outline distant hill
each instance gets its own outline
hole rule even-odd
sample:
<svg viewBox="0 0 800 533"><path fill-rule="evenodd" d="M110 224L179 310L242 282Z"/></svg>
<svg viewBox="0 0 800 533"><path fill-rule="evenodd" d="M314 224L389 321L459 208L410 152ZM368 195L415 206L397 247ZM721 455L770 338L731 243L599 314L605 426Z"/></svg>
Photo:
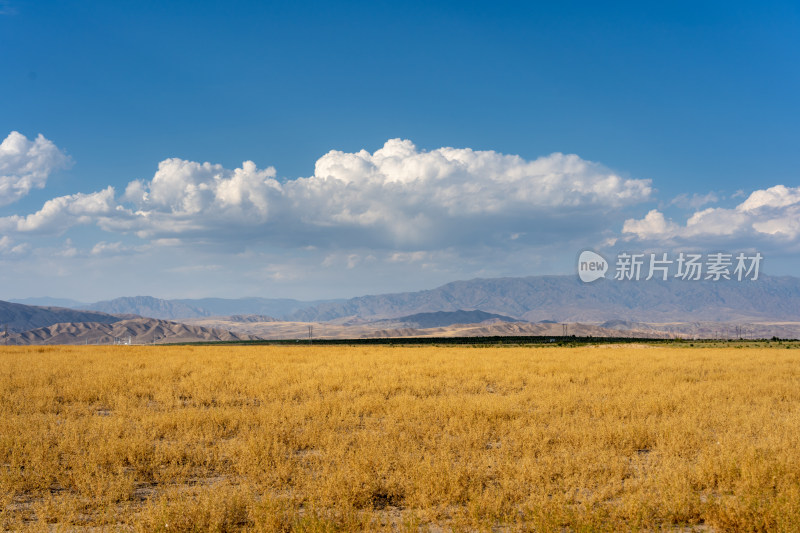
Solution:
<svg viewBox="0 0 800 533"><path fill-rule="evenodd" d="M85 302L80 302L76 300L65 298L37 297L28 297L30 298L16 299L10 299L9 302L26 305L50 307L77 308L87 305Z"/></svg>
<svg viewBox="0 0 800 533"><path fill-rule="evenodd" d="M456 324L476 324L491 320L495 321L510 322L517 320L507 316L476 310L469 311L463 310L456 311L441 311L426 313L420 313L399 317L395 321L413 325L413 327L422 328L447 327Z"/></svg>
<svg viewBox="0 0 800 533"><path fill-rule="evenodd" d="M461 324L449 326L424 328L398 328L375 331L362 336L366 338L428 337L481 337L502 336L506 337L525 336L545 336L560 337L563 333L561 324L537 324L517 322L500 322L488 324ZM580 337L629 337L652 338L669 338L667 333L655 331L622 331L584 324L570 324L568 334Z"/></svg>
<svg viewBox="0 0 800 533"><path fill-rule="evenodd" d="M453 282L431 290L360 297L340 302L327 302L295 312L289 319L300 321L324 321L353 316L369 319L398 319L412 314L476 309L535 322L545 320L561 322L602 322L613 320L643 322L692 321L800 320L800 279L792 277L772 277L762 275L758 281L626 281L602 280L585 285L575 275L514 278L478 279Z"/></svg>
<svg viewBox="0 0 800 533"><path fill-rule="evenodd" d="M200 307L188 305L177 301L160 299L149 296L137 296L133 297L123 297L81 306L82 309L92 310L112 314L129 314L152 318L167 319L179 317L197 317L208 316L212 313Z"/></svg>
<svg viewBox="0 0 800 533"><path fill-rule="evenodd" d="M245 315L261 315L279 318L283 318L304 309L325 303L341 302L345 300L332 300L302 301L293 299L248 297L250 298L227 299L222 298L183 299L171 301L208 311L211 315L218 316Z"/></svg>
<svg viewBox="0 0 800 533"><path fill-rule="evenodd" d="M266 322L238 322L229 320L230 317L210 317L206 318L186 319L189 325L226 330L239 334L248 334L257 336L263 339L296 339L304 341L310 341L309 333L313 333L313 339L340 339L416 337L533 336L559 337L564 335L564 326L558 323L544 324L535 324L524 322L510 322L493 319L473 324L457 324L435 327L418 327L396 320L391 320L345 325L331 322L319 323L270 321ZM661 331L649 325L643 324L641 328L630 328L624 331L601 327L596 325L571 323L567 327L567 335L606 337L641 337L666 338L674 336L675 325L670 326L671 331ZM310 324L313 331L308 330Z"/></svg>
<svg viewBox="0 0 800 533"><path fill-rule="evenodd" d="M138 296L134 297L122 297L110 300L80 305L80 309L93 310L107 313L136 315L170 320L171 319L198 318L212 316L255 315L277 317L284 317L303 309L324 303L333 303L341 300L303 302L298 300L286 299L251 298L232 299L216 298L192 299L162 299L149 296Z"/></svg>
<svg viewBox="0 0 800 533"><path fill-rule="evenodd" d="M117 340L124 343L129 341L133 344L142 344L174 342L221 341L250 340L257 338L246 334L237 334L224 330L195 326L154 319L139 318L118 321L112 324L94 322L60 323L19 333L10 333L5 342L12 345L47 344L112 344Z"/></svg>
<svg viewBox="0 0 800 533"><path fill-rule="evenodd" d="M108 324L119 321L120 317L113 316L105 313L89 311L85 311L56 307L40 307L0 301L0 332L7 328L9 332L20 332L66 322L94 322Z"/></svg>
<svg viewBox="0 0 800 533"><path fill-rule="evenodd" d="M278 320L272 317L261 315L247 314L249 315L233 315L226 317L221 317L233 322L250 323L260 323L277 322Z"/></svg>
<svg viewBox="0 0 800 533"><path fill-rule="evenodd" d="M215 316L258 315L294 322L331 322L353 324L363 321L392 320L399 321L413 315L442 312L477 311L530 322L566 322L599 323L615 320L626 322L679 322L696 321L719 322L774 321L800 321L800 279L793 277L772 277L763 275L756 281L619 281L604 279L585 285L575 275L480 279L453 282L431 290L364 296L350 299L306 302L289 299L250 298L232 299L219 298L166 300L150 297L128 297L86 305L84 309L113 314L131 314L166 319L185 319Z"/></svg>

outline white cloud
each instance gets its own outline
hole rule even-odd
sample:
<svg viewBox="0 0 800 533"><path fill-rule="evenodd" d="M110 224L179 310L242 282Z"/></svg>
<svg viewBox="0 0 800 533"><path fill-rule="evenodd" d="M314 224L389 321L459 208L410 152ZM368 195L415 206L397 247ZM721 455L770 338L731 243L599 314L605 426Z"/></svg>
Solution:
<svg viewBox="0 0 800 533"><path fill-rule="evenodd" d="M194 264L188 265L167 269L169 272L186 273L200 272L217 271L221 270L223 268L219 265L213 264Z"/></svg>
<svg viewBox="0 0 800 533"><path fill-rule="evenodd" d="M676 224L666 220L663 214L656 210L652 210L641 220L630 219L625 221L623 228L623 233L634 233L644 239L649 239L663 237L672 237L678 229Z"/></svg>
<svg viewBox="0 0 800 533"><path fill-rule="evenodd" d="M705 205L718 202L719 200L718 196L713 192L708 193L703 195L695 193L691 195L691 196L685 193L680 194L674 198L670 203L670 205L674 205L684 209L698 209Z"/></svg>
<svg viewBox="0 0 800 533"><path fill-rule="evenodd" d="M426 260L430 256L429 252L421 251L416 251L412 252L395 252L390 255L387 260L388 262L397 263L415 263L420 262Z"/></svg>
<svg viewBox="0 0 800 533"><path fill-rule="evenodd" d="M160 212L180 216L212 212L237 216L244 214L257 215L257 220L263 221L268 214L271 194L280 193L280 186L275 179L275 169L271 167L260 171L252 161L245 161L241 168L230 171L219 165L192 162L173 158L161 162L156 173L150 182L133 181L127 186L124 199L132 202L144 213Z"/></svg>
<svg viewBox="0 0 800 533"><path fill-rule="evenodd" d="M8 257L17 256L17 257L22 256L27 252L30 247L28 243L15 244L14 240L5 235L0 238L0 256Z"/></svg>
<svg viewBox="0 0 800 533"><path fill-rule="evenodd" d="M29 243L23 243L13 247L10 249L10 253L13 254L21 255L27 252L30 248L30 247Z"/></svg>
<svg viewBox="0 0 800 533"><path fill-rule="evenodd" d="M151 181L131 181L118 201L112 187L89 195L71 195L48 201L39 212L24 217L14 216L0 219L0 227L23 232L61 232L73 225L93 223L110 232L133 233L144 239L178 239L222 244L264 242L299 248L304 246L427 249L474 242L508 241L509 233L531 238L548 238L564 219L618 216L619 208L647 200L651 194L650 180L623 178L603 166L574 156L557 153L530 161L514 155L468 149L443 148L421 152L408 140L392 139L372 154L364 150L353 154L333 150L317 160L314 176L279 183L273 166L260 170L249 160L233 171L214 164L172 159L162 161ZM594 223L563 230L575 234L593 230Z"/></svg>
<svg viewBox="0 0 800 533"><path fill-rule="evenodd" d="M54 255L65 258L72 258L77 257L80 253L77 247L75 247L71 239L67 238L64 242L61 248L54 251Z"/></svg>
<svg viewBox="0 0 800 533"><path fill-rule="evenodd" d="M767 189L754 191L741 203L734 208L709 208L693 213L687 220L685 225L681 225L665 218L664 214L656 210L651 211L642 219L627 219L623 226L623 232L641 240L672 240L707 237L724 238L737 238L745 236L775 237L784 241L797 239L800 234L800 187L790 188L783 185L778 185Z"/></svg>
<svg viewBox="0 0 800 533"><path fill-rule="evenodd" d="M40 134L32 141L16 131L12 131L0 145L0 205L6 205L15 202L28 194L32 188L43 188L50 174L57 170L67 168L71 165L71 159L51 142Z"/></svg>
<svg viewBox="0 0 800 533"><path fill-rule="evenodd" d="M778 185L765 190L758 190L754 192L741 204L736 209L747 212L753 212L765 208L783 208L794 205L800 204L800 187L796 188L788 188L782 185Z"/></svg>
<svg viewBox="0 0 800 533"><path fill-rule="evenodd" d="M371 154L363 150L357 153L331 151L316 162L314 180L321 182L332 180L364 191L376 186L398 196L406 195L406 202L421 204L428 198L453 216L498 213L510 208L525 209L598 204L608 206L618 206L645 200L651 194L650 181L624 179L601 165L583 160L577 156L556 153L529 162L518 156L468 149L442 148L428 152L420 151L408 140L393 139L386 142L383 148Z"/></svg>
<svg viewBox="0 0 800 533"><path fill-rule="evenodd" d="M110 186L103 190L89 194L79 193L55 198L47 201L40 210L32 214L25 216L16 215L0 218L0 231L6 232L60 234L75 225L95 224L105 228L112 228L116 226L116 219L129 212L117 206L114 197L114 189Z"/></svg>
<svg viewBox="0 0 800 533"><path fill-rule="evenodd" d="M115 256L133 253L143 251L147 245L138 247L126 245L120 241L112 242L100 241L93 246L89 254L93 256Z"/></svg>

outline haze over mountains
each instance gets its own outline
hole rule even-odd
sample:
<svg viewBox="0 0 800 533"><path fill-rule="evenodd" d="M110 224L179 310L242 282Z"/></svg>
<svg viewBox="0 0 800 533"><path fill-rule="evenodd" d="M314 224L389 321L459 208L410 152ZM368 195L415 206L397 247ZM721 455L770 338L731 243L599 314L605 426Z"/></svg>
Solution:
<svg viewBox="0 0 800 533"><path fill-rule="evenodd" d="M150 297L129 297L77 306L81 309L116 314L132 314L167 319L256 314L284 320L318 322L354 317L369 320L394 319L420 313L433 313L442 311L477 310L532 322L551 320L558 322L589 322L600 323L612 320L649 322L692 321L800 320L800 278L762 276L757 281L624 281L602 280L589 284L582 283L574 276L536 276L521 278L478 279L452 282L434 289L412 292L364 296L343 300L303 302L298 300L258 298L228 299L218 298L166 300Z"/></svg>
<svg viewBox="0 0 800 533"><path fill-rule="evenodd" d="M455 327L465 336L494 330L499 335L504 331L523 333L548 329L530 327L531 323L581 323L635 335L673 334L711 336L734 329L730 324L752 324L750 331L769 336L775 331L784 336L797 336L800 331L800 278L763 276L755 281L626 281L602 280L589 284L582 283L574 276L535 276L523 278L478 279L448 283L435 289L413 292L365 296L350 299L306 302L288 299L249 298L231 299L218 298L165 300L147 296L127 297L90 304L77 304L78 309L28 306L5 302L0 303L0 322L12 332L20 332L62 324L92 323L93 333L69 327L39 333L66 339L65 332L72 332L82 339L114 335L97 325L112 324L135 316L186 322L202 329L185 335L202 339L223 339L225 334L209 332L211 329L270 338L303 337L309 324L326 324L316 334L326 331L331 336L383 336L430 335L435 329L478 324L480 328ZM24 301L50 302L63 300L37 298ZM512 322L529 324L520 326L500 326Z"/></svg>
<svg viewBox="0 0 800 533"><path fill-rule="evenodd" d="M132 297L121 297L110 300L88 303L59 298L40 297L10 300L10 302L28 305L66 307L75 309L96 311L112 314L128 314L162 319L195 318L211 316L250 315L258 315L276 317L287 317L302 309L323 303L323 301L302 301L290 299L274 299L253 297L233 299L217 298L189 299L162 299L150 296L134 296ZM335 302L344 300L330 300L325 302Z"/></svg>
<svg viewBox="0 0 800 533"><path fill-rule="evenodd" d="M249 340L255 337L249 335L233 333L229 331L211 327L196 326L124 314L116 315L93 311L76 310L67 308L33 306L0 301L0 335L4 344L77 344L81 343L108 344L119 342L147 343L164 342L226 341Z"/></svg>
<svg viewBox="0 0 800 533"><path fill-rule="evenodd" d="M589 284L582 283L576 276L536 276L521 278L479 279L453 282L431 290L354 298L343 302L326 302L293 313L292 319L324 321L344 316L358 316L366 319L391 318L414 313L474 309L505 315L532 322L551 320L559 322L603 322L616 319L649 322L681 321L800 320L800 278L763 276L758 281L624 281L602 280Z"/></svg>
<svg viewBox="0 0 800 533"><path fill-rule="evenodd" d="M8 302L0 301L0 325L4 331L15 332L20 332L59 323L69 323L90 322L108 324L119 321L120 317L113 316L103 313L91 311L86 311L55 307L39 307Z"/></svg>

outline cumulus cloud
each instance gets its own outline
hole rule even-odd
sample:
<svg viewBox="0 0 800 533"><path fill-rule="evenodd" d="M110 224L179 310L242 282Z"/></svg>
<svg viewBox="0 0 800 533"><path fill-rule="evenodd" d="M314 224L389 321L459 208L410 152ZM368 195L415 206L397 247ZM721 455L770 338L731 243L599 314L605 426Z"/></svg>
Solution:
<svg viewBox="0 0 800 533"><path fill-rule="evenodd" d="M275 169L271 167L260 171L252 161L247 161L238 169L228 170L219 165L192 162L173 158L161 162L151 182L135 181L128 184L123 198L134 203L142 213L166 213L178 217L187 217L201 213L232 217L247 216L254 222L264 221L269 213L270 203L276 204L276 196L280 194L281 187L275 179Z"/></svg>
<svg viewBox="0 0 800 533"><path fill-rule="evenodd" d="M754 191L742 202L734 208L709 208L697 211L688 218L685 225L679 224L665 218L664 214L656 210L652 210L642 219L629 219L624 222L623 233L641 240L674 240L705 237L728 238L747 236L773 237L783 241L795 240L800 236L800 187L790 188L783 185L777 185L767 189Z"/></svg>
<svg viewBox="0 0 800 533"><path fill-rule="evenodd" d="M6 205L15 202L28 194L32 188L43 188L50 174L57 170L66 168L71 165L71 159L50 141L40 134L33 141L13 130L0 145L0 205Z"/></svg>
<svg viewBox="0 0 800 533"><path fill-rule="evenodd" d="M383 148L370 155L365 149L357 153L330 152L318 160L315 167L315 180L324 181L331 180L357 187L378 186L397 193L414 193L426 196L432 192L432 201L452 215L500 213L509 208L519 209L573 206L592 204L618 206L644 200L651 194L650 181L625 179L599 164L583 160L576 155L552 154L529 162L518 156L469 149L443 148L431 151L418 151L411 141L395 139L386 142ZM412 195L411 201L421 202L421 198Z"/></svg>
<svg viewBox="0 0 800 533"><path fill-rule="evenodd" d="M408 140L392 139L374 153L330 151L316 162L314 176L279 182L274 168L259 169L251 160L232 170L214 164L172 159L162 161L152 179L132 181L118 199L112 188L87 195L72 195L49 200L37 214L0 218L0 226L21 232L62 231L74 225L94 223L109 232L132 233L149 240L177 238L216 242L267 242L292 246L346 247L351 246L420 249L491 239L508 241L507 235L516 235L522 240L550 235L544 228L566 227L568 231L587 231L587 225L576 224L578 217L614 216L620 208L647 200L652 192L649 180L624 178L602 165L560 152L533 160L491 151L450 148L421 151Z"/></svg>
<svg viewBox="0 0 800 533"><path fill-rule="evenodd" d="M392 246L430 246L440 239L458 238L468 219L472 231L478 226L492 230L512 222L518 225L534 219L573 209L608 210L646 200L651 193L649 180L625 179L602 166L571 155L555 154L532 161L491 151L443 148L427 152L418 150L410 141L394 139L372 154L364 150L353 154L333 150L316 161L314 176L277 183L273 167L260 172L250 161L232 172L213 165L174 160L163 161L153 181L130 184L125 197L137 203L138 213L155 223L141 229L143 235L187 232L193 229L206 233L213 220L217 228L240 224L258 226L270 239L296 239L305 245L366 243L375 247L382 242Z"/></svg>
<svg viewBox="0 0 800 533"><path fill-rule="evenodd" d="M643 239L648 239L662 237L673 237L678 230L677 224L666 220L663 214L657 210L650 210L643 219L639 220L633 219L629 219L625 221L623 228L623 233L633 233Z"/></svg>
<svg viewBox="0 0 800 533"><path fill-rule="evenodd" d="M114 189L110 186L103 190L89 194L79 193L55 198L47 201L40 210L32 214L25 216L16 215L0 218L0 231L8 232L29 233L59 234L76 225L95 224L108 229L118 226L115 219L127 213L130 218L130 212L117 205L115 199Z"/></svg>

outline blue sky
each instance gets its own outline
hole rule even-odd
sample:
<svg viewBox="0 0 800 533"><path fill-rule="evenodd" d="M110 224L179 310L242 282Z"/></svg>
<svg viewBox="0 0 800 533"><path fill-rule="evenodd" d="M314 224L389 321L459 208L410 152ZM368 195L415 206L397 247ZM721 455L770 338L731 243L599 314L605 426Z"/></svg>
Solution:
<svg viewBox="0 0 800 533"><path fill-rule="evenodd" d="M763 250L768 273L794 273L800 241L800 149L800 5L790 2L670 2L660 6L641 2L456 3L60 2L10 0L0 4L0 140L7 139L0 157L0 299L47 295L89 300L142 293L165 297L222 296L338 297L430 287L459 278L572 272L578 250Z"/></svg>

